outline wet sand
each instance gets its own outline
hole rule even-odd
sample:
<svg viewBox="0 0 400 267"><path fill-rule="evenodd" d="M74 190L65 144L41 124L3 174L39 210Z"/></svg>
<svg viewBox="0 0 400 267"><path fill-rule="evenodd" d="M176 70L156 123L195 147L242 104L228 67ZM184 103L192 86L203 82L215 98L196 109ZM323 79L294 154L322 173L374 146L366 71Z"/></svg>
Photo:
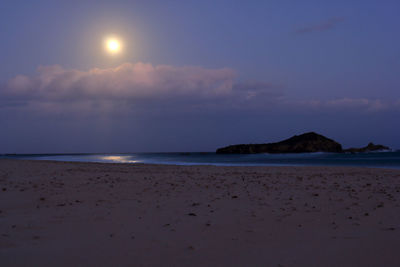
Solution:
<svg viewBox="0 0 400 267"><path fill-rule="evenodd" d="M1 159L0 165L0 266L225 266L400 266L400 170L339 167L232 167L196 166L140 165L11 160Z"/></svg>

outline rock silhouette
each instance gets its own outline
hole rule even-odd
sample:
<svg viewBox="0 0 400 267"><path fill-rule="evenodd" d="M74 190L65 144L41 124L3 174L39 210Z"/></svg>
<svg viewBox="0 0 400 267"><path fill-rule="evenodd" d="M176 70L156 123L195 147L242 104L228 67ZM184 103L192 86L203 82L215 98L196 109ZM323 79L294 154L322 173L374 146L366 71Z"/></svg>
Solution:
<svg viewBox="0 0 400 267"><path fill-rule="evenodd" d="M265 153L296 153L319 152L342 152L342 146L337 142L314 132L310 132L299 135L296 135L290 138L276 143L256 144L247 144L233 145L217 149L216 153L226 154L235 153L242 154Z"/></svg>
<svg viewBox="0 0 400 267"><path fill-rule="evenodd" d="M368 145L362 148L353 148L345 149L344 152L357 153L371 152L376 151L389 150L389 147L388 147L381 145L376 145L371 142Z"/></svg>
<svg viewBox="0 0 400 267"><path fill-rule="evenodd" d="M388 147L381 145L376 145L370 142L366 147L360 148L351 148L343 150L341 144L322 135L313 132L309 132L300 135L296 135L288 139L276 143L254 144L246 144L232 145L217 149L216 153L221 154L244 154L267 153L299 153L322 152L342 153L344 152L355 153L370 152L372 151L389 150Z"/></svg>

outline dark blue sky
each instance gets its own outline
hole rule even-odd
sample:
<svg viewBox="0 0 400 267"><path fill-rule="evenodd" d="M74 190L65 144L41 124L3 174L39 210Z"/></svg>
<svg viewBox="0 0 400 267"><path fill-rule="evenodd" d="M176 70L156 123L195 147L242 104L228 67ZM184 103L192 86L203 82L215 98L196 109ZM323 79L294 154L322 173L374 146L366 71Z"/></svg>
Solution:
<svg viewBox="0 0 400 267"><path fill-rule="evenodd" d="M400 127L398 123L400 111L400 68L399 1L218 1L14 1L3 0L0 4L0 31L2 35L0 46L0 122L2 129L0 136L0 152L106 152L151 151L210 151L217 147L233 143L274 141L312 129L333 138L347 146L360 146L371 140L400 149ZM103 51L102 40L108 34L118 35L125 43L123 54L113 58Z"/></svg>

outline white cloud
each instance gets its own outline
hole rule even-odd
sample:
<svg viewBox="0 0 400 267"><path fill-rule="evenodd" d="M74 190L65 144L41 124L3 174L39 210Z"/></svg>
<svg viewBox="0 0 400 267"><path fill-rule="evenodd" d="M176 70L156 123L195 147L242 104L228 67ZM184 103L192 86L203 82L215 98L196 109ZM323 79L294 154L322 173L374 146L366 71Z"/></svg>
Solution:
<svg viewBox="0 0 400 267"><path fill-rule="evenodd" d="M48 114L66 114L77 113L81 115L103 112L109 113L128 112L134 110L157 112L164 112L168 109L177 112L229 110L233 111L250 110L263 112L274 110L302 112L307 111L340 111L345 110L377 112L400 107L398 102L389 102L378 99L356 98L342 98L330 100L307 99L302 101L296 100L284 95L282 86L260 81L253 81L237 82L235 71L227 68L217 69L209 69L192 66L179 67L164 65L155 66L144 63L126 63L114 68L108 68L102 69L96 68L86 71L67 69L60 66L40 66L36 75L30 76L18 75L9 81L5 87L0 89L0 108L26 112L36 112Z"/></svg>
<svg viewBox="0 0 400 267"><path fill-rule="evenodd" d="M234 70L226 68L218 69L209 69L193 66L177 67L165 65L154 66L150 64L140 63L126 63L114 68L101 69L97 68L86 71L82 71L71 69L66 69L60 66L40 66L36 75L30 76L19 75L9 81L3 91L3 99L7 99L6 103L0 100L0 106L7 106L13 108L21 108L21 106L34 111L57 112L70 112L77 111L88 112L92 110L96 112L101 111L125 110L139 106L149 108L162 105L175 108L179 105L191 105L197 108L222 107L238 107L250 101L259 101L261 96L264 100L269 98L273 99L281 95L281 91L269 83L257 82L236 82L236 74Z"/></svg>
<svg viewBox="0 0 400 267"><path fill-rule="evenodd" d="M55 100L66 99L93 99L91 98L120 99L146 97L186 95L190 94L200 96L215 96L229 94L232 89L233 81L235 77L235 72L230 69L208 69L190 66L186 67L176 67L163 65L155 66L150 64L138 63L134 64L126 63L114 68L101 69L95 68L88 71L71 70L65 69L60 66L53 66L39 67L37 75L31 77L19 75L8 82L7 91L10 95L29 97L36 99L51 99Z"/></svg>

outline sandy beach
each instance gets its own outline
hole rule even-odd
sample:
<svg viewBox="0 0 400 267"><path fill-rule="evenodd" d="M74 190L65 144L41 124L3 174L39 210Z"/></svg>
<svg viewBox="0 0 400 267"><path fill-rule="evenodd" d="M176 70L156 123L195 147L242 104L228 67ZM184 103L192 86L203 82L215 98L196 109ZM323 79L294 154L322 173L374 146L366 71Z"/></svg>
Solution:
<svg viewBox="0 0 400 267"><path fill-rule="evenodd" d="M0 163L0 266L400 266L400 170L339 167L235 167L84 163L51 162L2 159Z"/></svg>

